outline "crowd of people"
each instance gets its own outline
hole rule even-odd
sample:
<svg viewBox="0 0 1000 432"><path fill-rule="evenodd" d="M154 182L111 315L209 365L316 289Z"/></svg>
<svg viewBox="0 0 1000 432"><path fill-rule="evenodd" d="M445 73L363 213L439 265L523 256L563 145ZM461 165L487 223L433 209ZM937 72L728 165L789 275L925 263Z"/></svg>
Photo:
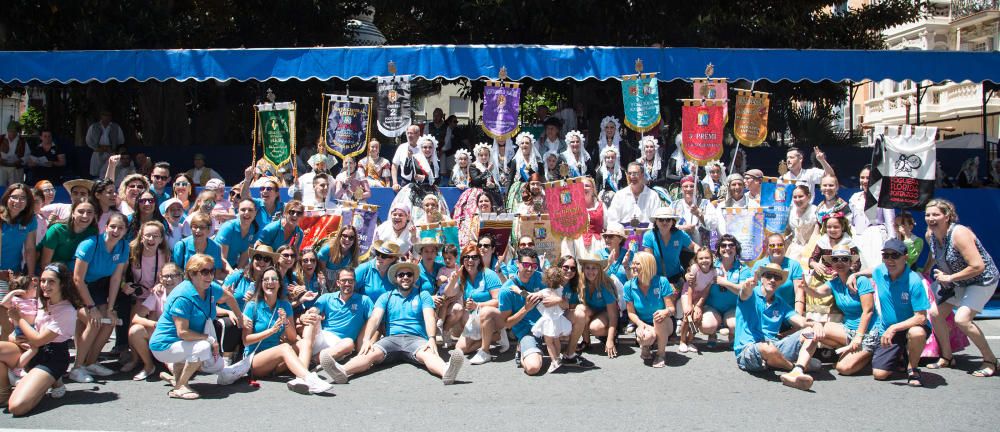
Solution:
<svg viewBox="0 0 1000 432"><path fill-rule="evenodd" d="M845 375L870 372L879 381L902 373L908 385L921 386L920 355L929 336L935 336L941 357L928 368L955 367L947 316L977 347L984 362L972 375L986 377L998 373L997 359L973 320L994 293L1000 276L994 261L948 200L934 199L924 209L928 229L923 238L915 234L912 215L887 209L866 214L863 197L838 198L838 174L819 148L812 150L817 167L805 168L806 151L790 147L781 179L795 184L787 232L768 235L760 259L744 260L740 240L728 231L723 215L730 208L759 207L765 173L740 159L734 168L715 160L696 178L697 168L679 152L667 156L652 135L629 144L616 117L605 117L596 140L574 129L563 133L561 118L546 118L542 137L523 133L511 139L440 151L440 125L411 126L390 160L381 157L382 142L371 140L364 158L337 160L320 149L297 176L257 160L232 188L202 161L190 171L178 172L167 162L151 163L147 173L131 170L121 176L120 132L101 120L95 130L91 178L63 182L72 203L54 203L55 181L41 178L33 187L13 181L0 198L0 341L0 402L16 415L28 414L46 394L57 399L66 393L65 379L83 383L127 373L135 381L165 380L172 399L199 399L189 383L195 373L215 374L221 386L245 377L291 376L289 390L314 395L331 391L332 384L313 371L317 365L338 385L380 363L409 362L452 385L463 367L495 361L494 353L515 349L514 364L529 376L594 365L586 355L618 357L623 335L633 335L641 360L654 368L665 368L668 356L731 348L738 368L747 372L780 371L783 384L808 390L822 349L835 353L830 367ZM589 225L586 233L546 255L531 236L500 238L479 234L479 219L486 213L544 213L544 182L583 176ZM376 227L370 248L363 250L360 228L347 223L306 248L300 221L305 215L334 211L345 200L365 202L374 187L396 190L387 219ZM462 227L459 244L420 234L419 226L454 220ZM452 210L439 191L444 184L464 190ZM644 224L637 241L628 234ZM112 334L111 360L104 353ZM282 198L283 187L290 187L291 199ZM868 167L858 177L867 184ZM917 263L926 247L928 260Z"/></svg>

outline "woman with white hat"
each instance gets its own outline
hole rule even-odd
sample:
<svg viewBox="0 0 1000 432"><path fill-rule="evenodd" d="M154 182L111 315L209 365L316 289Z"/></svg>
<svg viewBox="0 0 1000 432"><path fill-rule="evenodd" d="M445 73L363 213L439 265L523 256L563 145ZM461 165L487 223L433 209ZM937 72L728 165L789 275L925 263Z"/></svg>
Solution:
<svg viewBox="0 0 1000 432"><path fill-rule="evenodd" d="M621 285L630 279L628 272L632 255L627 246L626 241L627 237L623 226L616 222L608 222L607 227L602 234L602 238L606 246L604 249L598 251L597 254L601 259L607 260L608 263L605 269L608 275L616 279Z"/></svg>
<svg viewBox="0 0 1000 432"><path fill-rule="evenodd" d="M650 219L654 222L653 228L644 234L642 240L643 251L651 253L655 257L657 265L657 275L668 278L673 283L677 283L683 275L684 269L682 262L689 261L681 259L682 251L687 250L693 253L695 245L690 236L676 227L679 216L671 207L659 207Z"/></svg>

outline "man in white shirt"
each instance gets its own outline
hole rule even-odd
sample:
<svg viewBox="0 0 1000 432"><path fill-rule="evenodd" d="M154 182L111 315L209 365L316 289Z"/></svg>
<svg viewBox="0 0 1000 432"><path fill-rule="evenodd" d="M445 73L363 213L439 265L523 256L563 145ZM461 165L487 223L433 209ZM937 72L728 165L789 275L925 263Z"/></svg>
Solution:
<svg viewBox="0 0 1000 432"><path fill-rule="evenodd" d="M747 189L746 196L747 207L760 207L761 197L761 191L763 175L762 171L758 169L750 169L745 172L743 177Z"/></svg>
<svg viewBox="0 0 1000 432"><path fill-rule="evenodd" d="M90 175L96 177L102 174L101 169L107 162L113 151L125 143L124 135L121 128L118 124L113 122L110 111L102 111L100 114L100 120L90 125L87 132L85 140L88 147L93 150L89 171Z"/></svg>
<svg viewBox="0 0 1000 432"><path fill-rule="evenodd" d="M814 152L817 160L824 169L815 168L803 169L804 154L797 147L791 147L786 154L786 166L788 171L779 178L788 182L792 182L808 186L813 192L813 197L818 196L815 192L816 188L824 175L835 176L835 172L831 165L827 162L825 154L818 147L814 147Z"/></svg>
<svg viewBox="0 0 1000 432"><path fill-rule="evenodd" d="M412 155L418 152L417 140L419 139L421 131L419 126L415 125L410 125L406 130L407 143L398 145L392 159L391 174L392 188L397 192L406 184L399 181L399 175L403 165Z"/></svg>
<svg viewBox="0 0 1000 432"><path fill-rule="evenodd" d="M628 165L626 172L629 186L616 192L607 213L608 221L617 222L624 225L635 219L641 222L649 222L649 216L653 214L655 210L663 205L657 193L646 186L645 177L640 164L633 162Z"/></svg>

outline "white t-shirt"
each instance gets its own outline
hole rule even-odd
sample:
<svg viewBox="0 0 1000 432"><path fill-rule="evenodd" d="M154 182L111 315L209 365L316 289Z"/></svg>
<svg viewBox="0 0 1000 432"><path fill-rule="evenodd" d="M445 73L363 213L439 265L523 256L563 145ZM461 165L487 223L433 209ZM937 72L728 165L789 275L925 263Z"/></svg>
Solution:
<svg viewBox="0 0 1000 432"><path fill-rule="evenodd" d="M608 209L607 220L617 222L625 225L635 218L642 222L649 222L649 217L654 213L656 209L662 206L662 202L656 192L646 186L637 198L633 193L630 186L616 192Z"/></svg>
<svg viewBox="0 0 1000 432"><path fill-rule="evenodd" d="M816 187L820 182L825 173L824 169L816 168L800 169L799 176L794 176L790 170L780 177L787 182L794 182L798 185L806 185L813 192L812 196L816 197Z"/></svg>

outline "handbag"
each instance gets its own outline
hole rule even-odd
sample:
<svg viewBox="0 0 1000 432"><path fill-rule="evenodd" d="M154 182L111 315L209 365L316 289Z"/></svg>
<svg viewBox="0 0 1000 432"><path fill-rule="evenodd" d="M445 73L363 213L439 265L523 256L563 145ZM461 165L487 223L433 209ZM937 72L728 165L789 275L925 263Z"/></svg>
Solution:
<svg viewBox="0 0 1000 432"><path fill-rule="evenodd" d="M478 317L478 310L469 314L469 318L465 324L463 332L463 336L471 340L482 340L482 331L480 323Z"/></svg>

